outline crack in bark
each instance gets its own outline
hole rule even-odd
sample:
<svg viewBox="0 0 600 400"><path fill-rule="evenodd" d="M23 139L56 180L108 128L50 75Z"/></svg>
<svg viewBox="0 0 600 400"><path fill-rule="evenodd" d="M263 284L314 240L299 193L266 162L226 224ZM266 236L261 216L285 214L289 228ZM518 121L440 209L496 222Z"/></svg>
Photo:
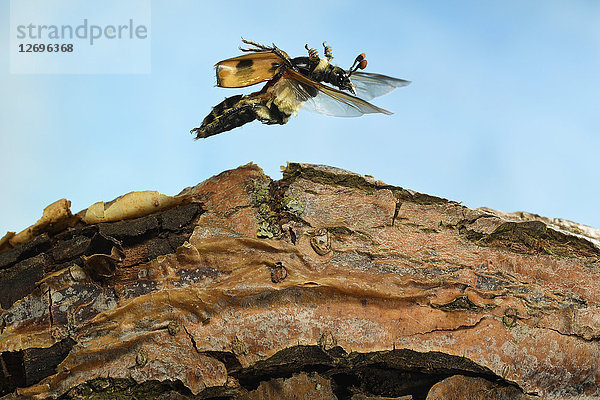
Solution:
<svg viewBox="0 0 600 400"><path fill-rule="evenodd" d="M483 314L476 322L472 324L462 324L455 327L449 328L435 328L428 331L422 332L416 332L415 335L424 335L435 332L454 332L464 330L473 329L478 325L485 319L495 319L495 318L484 315Z"/></svg>
<svg viewBox="0 0 600 400"><path fill-rule="evenodd" d="M193 346L197 353L202 353L198 348L195 339L192 334L188 331L187 327L183 324L182 325L182 326L185 332L190 339Z"/></svg>
<svg viewBox="0 0 600 400"><path fill-rule="evenodd" d="M398 200L397 200L395 204L395 208L392 220L391 226L393 227L395 223L396 218L398 217L399 211L402 205L402 202Z"/></svg>
<svg viewBox="0 0 600 400"><path fill-rule="evenodd" d="M50 328L52 328L54 324L52 308L53 308L52 296L50 287L49 289L48 287L48 294L49 308L49 312Z"/></svg>
<svg viewBox="0 0 600 400"><path fill-rule="evenodd" d="M551 331L553 331L563 336L565 336L574 337L589 343L598 342L600 342L600 335L596 335L589 339L584 337L580 334L574 333L570 333L562 332L558 329L549 327L547 326L543 326L542 329L547 329Z"/></svg>

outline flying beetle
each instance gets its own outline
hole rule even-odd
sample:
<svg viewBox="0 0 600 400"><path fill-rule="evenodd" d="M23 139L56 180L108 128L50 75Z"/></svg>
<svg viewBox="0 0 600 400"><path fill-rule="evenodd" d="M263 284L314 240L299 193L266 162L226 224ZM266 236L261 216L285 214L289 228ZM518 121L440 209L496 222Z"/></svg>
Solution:
<svg viewBox="0 0 600 400"><path fill-rule="evenodd" d="M355 117L370 113L393 114L389 111L378 107L366 101L390 92L396 88L408 85L409 81L378 74L361 72L367 64L364 53L359 54L348 71L330 63L333 57L332 48L324 43L324 58L320 58L316 50L305 45L309 56L291 58L274 44L269 47L242 38L242 42L252 47L238 49L248 54L220 61L215 66L218 87L231 88L245 87L268 81L261 90L247 95L238 95L229 97L214 107L204 119L200 127L192 129L191 133L196 135L196 139L209 137L241 126L256 119L265 124L284 124L301 109L312 111L331 116L346 117Z"/></svg>

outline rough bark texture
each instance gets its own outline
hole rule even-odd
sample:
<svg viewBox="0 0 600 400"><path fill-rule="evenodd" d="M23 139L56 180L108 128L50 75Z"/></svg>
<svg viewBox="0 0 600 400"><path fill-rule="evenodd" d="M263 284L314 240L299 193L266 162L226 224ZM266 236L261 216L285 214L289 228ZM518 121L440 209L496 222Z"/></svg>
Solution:
<svg viewBox="0 0 600 400"><path fill-rule="evenodd" d="M71 216L66 199L46 208L43 219L24 232L6 235L0 242L0 392L2 398L125 399L458 399L593 398L600 395L600 251L596 229L530 215L467 209L458 203L384 184L369 177L325 166L288 164L281 181L273 181L253 163L218 175L172 198L152 192L134 193Z"/></svg>

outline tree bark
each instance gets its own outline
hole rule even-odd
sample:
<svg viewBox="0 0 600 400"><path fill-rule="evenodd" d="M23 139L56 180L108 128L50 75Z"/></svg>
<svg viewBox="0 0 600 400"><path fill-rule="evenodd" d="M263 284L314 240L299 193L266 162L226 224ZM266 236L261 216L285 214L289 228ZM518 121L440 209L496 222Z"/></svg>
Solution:
<svg viewBox="0 0 600 400"><path fill-rule="evenodd" d="M600 236L594 228L528 214L505 214L486 209L473 210L451 201L389 185L371 178L327 166L288 164L280 181L273 181L256 166L251 164L220 174L171 198L154 192L132 193L72 215L66 199L49 206L39 222L19 234L9 234L0 241L0 395L4 399L29 398L97 399L106 398L217 399L449 399L456 398L507 399L545 398L575 399L600 397L600 306Z"/></svg>

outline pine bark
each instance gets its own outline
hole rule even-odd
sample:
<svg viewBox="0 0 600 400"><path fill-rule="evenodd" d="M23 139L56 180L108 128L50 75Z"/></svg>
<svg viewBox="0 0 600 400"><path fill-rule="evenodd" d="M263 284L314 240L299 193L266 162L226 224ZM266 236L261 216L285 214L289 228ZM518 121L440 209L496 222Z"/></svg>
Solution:
<svg viewBox="0 0 600 400"><path fill-rule="evenodd" d="M207 399L449 399L456 398L515 399L543 398L575 399L600 397L600 252L598 231L592 228L528 214L505 214L486 209L472 210L458 203L386 184L368 177L323 165L288 164L280 181L271 180L254 164L220 174L171 198L149 192L133 193L72 215L65 199L47 208L42 219L23 233L6 235L0 242L0 395L4 399L31 398L91 399L114 398Z"/></svg>

